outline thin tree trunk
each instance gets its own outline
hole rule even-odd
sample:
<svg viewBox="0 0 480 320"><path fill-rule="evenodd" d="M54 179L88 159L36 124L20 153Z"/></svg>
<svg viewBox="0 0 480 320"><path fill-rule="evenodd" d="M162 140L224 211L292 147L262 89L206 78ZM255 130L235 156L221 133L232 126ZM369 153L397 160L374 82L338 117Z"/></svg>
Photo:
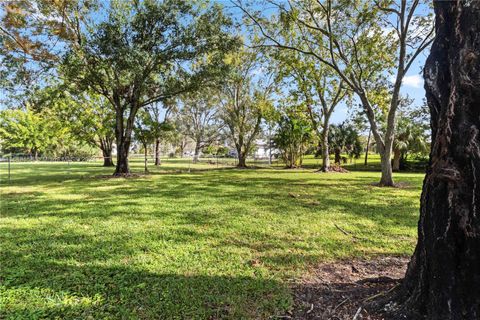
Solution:
<svg viewBox="0 0 480 320"><path fill-rule="evenodd" d="M366 114L370 124L370 128L376 143L378 153L380 154L381 166L381 178L379 184L381 186L394 186L392 171L391 159L391 155L393 144L393 132L395 124L391 117L392 110L389 111L389 117L387 125L387 133L385 136L385 142L382 138L377 124L375 119L375 115L369 101L367 97L364 94L359 96L366 112ZM393 109L393 102L391 107Z"/></svg>
<svg viewBox="0 0 480 320"><path fill-rule="evenodd" d="M329 122L327 118L323 125L322 138L322 166L321 171L326 172L328 172L330 168L329 147L328 137L329 131Z"/></svg>
<svg viewBox="0 0 480 320"><path fill-rule="evenodd" d="M369 150L371 135L371 128L369 131L367 142L365 157L364 165L367 166L368 164L368 158Z"/></svg>
<svg viewBox="0 0 480 320"><path fill-rule="evenodd" d="M155 166L159 166L161 165L160 152L160 138L156 138L155 141Z"/></svg>
<svg viewBox="0 0 480 320"><path fill-rule="evenodd" d="M144 171L146 175L148 172L148 148L147 144L143 144L144 150Z"/></svg>
<svg viewBox="0 0 480 320"><path fill-rule="evenodd" d="M418 226L418 242L401 287L394 296L392 316L399 319L453 319L472 320L480 318L480 219L479 211L480 203L480 120L479 116L480 96L480 18L480 1L435 1L436 25L436 37L424 70L426 94L431 115L432 143L429 164L424 182L421 200L420 218Z"/></svg>
<svg viewBox="0 0 480 320"><path fill-rule="evenodd" d="M271 167L272 163L272 139L271 128L269 125L269 164Z"/></svg>

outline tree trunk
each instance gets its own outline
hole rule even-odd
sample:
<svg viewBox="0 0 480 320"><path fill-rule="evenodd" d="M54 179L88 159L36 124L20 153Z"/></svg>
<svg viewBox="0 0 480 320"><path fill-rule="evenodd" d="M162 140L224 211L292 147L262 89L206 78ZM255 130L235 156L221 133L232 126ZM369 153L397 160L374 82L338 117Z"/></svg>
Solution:
<svg viewBox="0 0 480 320"><path fill-rule="evenodd" d="M368 158L369 150L371 135L371 130L369 130L368 138L367 141L365 157L364 164L366 167L368 164Z"/></svg>
<svg viewBox="0 0 480 320"><path fill-rule="evenodd" d="M116 169L113 176L121 176L130 174L129 161L128 162L129 151L131 140L131 136L133 131L134 123L135 116L138 109L134 108L134 106L130 106L130 114L127 120L128 121L124 121L124 108L117 102L118 104L116 108L116 125L115 129L117 150L117 158Z"/></svg>
<svg viewBox="0 0 480 320"><path fill-rule="evenodd" d="M380 151L381 163L381 178L379 184L380 186L384 186L389 187L394 186L393 175L392 165L391 160L391 151L392 151L391 147L389 148L385 148L384 150Z"/></svg>
<svg viewBox="0 0 480 320"><path fill-rule="evenodd" d="M143 145L144 149L144 171L146 175L148 172L148 148L147 144L145 144Z"/></svg>
<svg viewBox="0 0 480 320"><path fill-rule="evenodd" d="M242 153L243 152L238 152L238 162L237 167L241 168L245 168L247 167L246 162L246 154Z"/></svg>
<svg viewBox="0 0 480 320"><path fill-rule="evenodd" d="M328 119L324 124L323 128L322 137L322 166L321 171L326 172L328 172L330 168L329 149L329 144L328 140L329 128ZM337 160L336 158L335 161Z"/></svg>
<svg viewBox="0 0 480 320"><path fill-rule="evenodd" d="M113 167L114 165L112 155L112 150L110 149L104 149L102 150L103 158L103 166L106 167Z"/></svg>
<svg viewBox="0 0 480 320"><path fill-rule="evenodd" d="M112 155L112 140L107 137L103 138L101 136L100 140L100 144L99 146L102 152L103 158L103 166L106 167L110 167L114 166Z"/></svg>
<svg viewBox="0 0 480 320"><path fill-rule="evenodd" d="M116 169L114 173L114 176L130 175L130 172L128 159L130 143L130 139L124 137L123 124L117 124L116 133L117 139L116 137L117 145L117 158ZM123 117L122 120L123 123Z"/></svg>
<svg viewBox="0 0 480 320"><path fill-rule="evenodd" d="M394 152L393 160L393 164L392 167L393 171L400 171L400 162L402 153L401 152L399 149L395 149Z"/></svg>
<svg viewBox="0 0 480 320"><path fill-rule="evenodd" d="M420 218L418 226L418 242L400 290L395 295L396 307L392 312L393 316L400 319L462 319L471 320L480 318L480 218L478 210L480 206L480 189L478 183L480 179L480 41L480 1L435 1L436 25L436 37L424 70L426 95L431 114L432 142L429 164L424 182L421 200Z"/></svg>
<svg viewBox="0 0 480 320"><path fill-rule="evenodd" d="M155 166L159 166L161 165L160 152L160 140L161 139L157 138L155 140Z"/></svg>
<svg viewBox="0 0 480 320"><path fill-rule="evenodd" d="M182 140L179 147L180 149L180 158L183 158L184 154L184 151L187 143L182 139Z"/></svg>
<svg viewBox="0 0 480 320"><path fill-rule="evenodd" d="M375 119L375 115L368 99L365 94L360 94L359 96L366 112L370 124L370 128L375 140L378 153L379 152L381 159L381 178L378 186L394 186L392 173L391 156L392 151L395 125L394 117L395 113L392 109L397 107L398 103L393 103L389 112L387 128L387 132L385 135L385 142L382 138L377 124Z"/></svg>
<svg viewBox="0 0 480 320"><path fill-rule="evenodd" d="M114 175L117 176L126 175L130 174L130 172L128 158L129 150L128 152L129 146L129 142L123 141L119 142L121 143L117 143L117 158L116 169Z"/></svg>
<svg viewBox="0 0 480 320"><path fill-rule="evenodd" d="M197 163L199 159L200 147L200 143L198 142L196 142L195 145L193 161L193 163Z"/></svg>

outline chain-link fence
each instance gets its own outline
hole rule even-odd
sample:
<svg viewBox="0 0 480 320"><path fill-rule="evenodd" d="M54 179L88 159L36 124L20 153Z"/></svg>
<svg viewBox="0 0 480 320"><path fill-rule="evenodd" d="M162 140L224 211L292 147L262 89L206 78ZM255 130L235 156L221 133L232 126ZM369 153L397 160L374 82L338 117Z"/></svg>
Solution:
<svg viewBox="0 0 480 320"><path fill-rule="evenodd" d="M59 157L45 156L41 156L36 159L30 155L18 154L5 154L0 156L0 183L8 183L28 173L29 176L54 174L86 174L90 173L109 174L113 173L114 167L103 167L105 157L73 157L63 156ZM154 154L148 154L146 163L149 173L162 172L186 172L233 168L237 166L239 161L237 157L232 157L216 155L204 155L196 160L193 156L185 157L160 157L159 161L159 165L156 165L156 159ZM282 166L278 159L248 157L246 162L249 167L257 167L265 168ZM132 173L145 174L145 155L141 154L132 154L128 156ZM112 162L116 162L115 155Z"/></svg>

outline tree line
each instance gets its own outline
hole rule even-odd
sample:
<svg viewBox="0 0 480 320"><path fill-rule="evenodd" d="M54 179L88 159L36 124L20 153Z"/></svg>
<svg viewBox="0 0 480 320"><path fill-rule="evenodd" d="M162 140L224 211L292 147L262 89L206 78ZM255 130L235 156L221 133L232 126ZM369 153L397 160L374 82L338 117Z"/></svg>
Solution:
<svg viewBox="0 0 480 320"><path fill-rule="evenodd" d="M33 2L8 2L2 6L6 13L1 22L1 54L4 91L9 93L9 103L27 113L51 117L54 109L60 123L70 123L68 137L100 147L107 165L113 165L112 150L116 146L115 175L130 174L128 159L133 139L137 139L145 151L150 144L155 144L156 164L160 164L159 148L163 137L171 138L175 130L195 142L194 162L202 149L221 139L227 139L236 151L239 166L244 167L258 137L268 128L276 130L269 138L288 167L299 166L308 144L318 143L317 155L322 157L322 171L330 171L330 154L350 153L358 142L345 143L345 126L331 128L331 116L338 105L349 105L357 116L366 119L382 161L381 185L393 185L392 169L400 170L400 163L411 146L417 152L425 152L428 141L411 142L413 135L398 129L417 128L411 118L399 115L397 111L408 97L400 97L402 79L420 53L432 42L431 13L418 1L397 3L386 1L360 2L305 1L271 2L276 11L266 17L258 8L262 3L231 2L247 23L238 24L230 12L215 2L199 4L182 1L113 1L106 3L93 1L61 2L38 0ZM2 112L4 125L1 130L5 147L20 147L19 134L7 125L16 123L16 115L8 110ZM28 137L23 137L25 147L34 154L51 149L53 144L45 141L27 142ZM61 133L52 127L46 129L52 137L59 137ZM417 130L415 136L426 137L425 131Z"/></svg>

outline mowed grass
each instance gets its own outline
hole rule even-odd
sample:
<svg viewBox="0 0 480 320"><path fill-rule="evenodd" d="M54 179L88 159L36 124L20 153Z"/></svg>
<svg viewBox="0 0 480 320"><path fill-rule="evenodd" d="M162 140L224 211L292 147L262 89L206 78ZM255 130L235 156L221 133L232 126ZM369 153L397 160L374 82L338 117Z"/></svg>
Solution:
<svg viewBox="0 0 480 320"><path fill-rule="evenodd" d="M112 173L112 168L103 168L97 163L12 163L12 182L5 182L5 163L0 166L1 217L0 224L0 318L12 319L264 319L285 313L293 304L289 284L307 274L316 263L354 257L372 257L376 255L409 255L415 243L420 190L423 174L395 174L396 180L405 184L404 188L380 188L370 185L379 179L379 172L357 171L344 174L332 173L316 173L312 170L259 169L239 170L207 163L194 165L182 160L166 160L160 168L150 167L151 175L142 177L109 179L101 177ZM143 164L139 160L132 163L134 171L141 173Z"/></svg>

